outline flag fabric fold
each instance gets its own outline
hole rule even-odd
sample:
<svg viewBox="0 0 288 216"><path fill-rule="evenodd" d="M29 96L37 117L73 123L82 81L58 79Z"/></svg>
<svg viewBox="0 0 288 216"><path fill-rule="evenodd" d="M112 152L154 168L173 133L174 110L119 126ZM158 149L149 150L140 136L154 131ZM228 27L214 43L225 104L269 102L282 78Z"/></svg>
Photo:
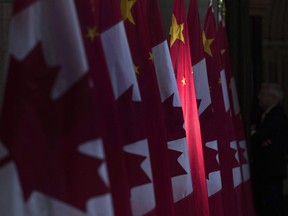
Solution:
<svg viewBox="0 0 288 216"><path fill-rule="evenodd" d="M214 130L213 122L215 121L215 115L212 108L210 90L207 73L206 61L204 53L203 40L199 17L197 1L195 0L191 0L190 3L188 13L188 21L189 36L191 47L191 53L195 82L196 94L198 102L198 108L203 146L204 158L206 174L206 178L208 194L210 214L215 216L224 214L223 210L222 183L220 171L218 142L216 133L212 133Z"/></svg>
<svg viewBox="0 0 288 216"><path fill-rule="evenodd" d="M95 25L90 4L69 1L44 1L22 1L14 3L15 10L12 18L11 27L7 81L0 129L0 137L7 152L6 157L12 159L7 163L3 163L0 168L1 194L1 211L5 216L56 215L82 216L87 215L131 215L128 190L126 168L121 146L118 119L112 89L103 57L95 54L94 50L87 50L87 40L94 38L93 28L86 38L86 31L78 24L84 24L83 20ZM110 21L104 26L111 29L117 22L111 17L106 17L105 21ZM92 79L96 72L98 79ZM117 17L117 13L113 12L114 18ZM87 13L84 19L83 10ZM95 65L91 64L91 60L95 61ZM118 21L121 19L118 13Z"/></svg>
<svg viewBox="0 0 288 216"><path fill-rule="evenodd" d="M241 197L241 186L242 180L237 143L235 139L233 125L231 124L230 105L226 77L224 69L222 65L221 56L220 57L219 39L217 36L216 23L211 2L206 13L203 35L203 40L205 55L207 63L207 67L212 103L212 113L214 113L214 124L218 126L210 129L207 136L214 134L217 138L222 186L223 207L224 215L242 215L241 200L238 198Z"/></svg>
<svg viewBox="0 0 288 216"><path fill-rule="evenodd" d="M218 35L219 40L220 38L220 46L222 62L224 67L227 79L227 83L229 92L229 96L231 103L231 119L233 126L235 134L234 134L237 141L238 148L239 154L239 160L241 165L242 181L243 181L242 186L242 203L243 211L245 215L255 215L253 199L250 176L250 170L247 145L245 136L239 103L236 84L235 79L232 72L231 62L229 53L229 49L227 35L226 31L225 22L219 14Z"/></svg>
<svg viewBox="0 0 288 216"><path fill-rule="evenodd" d="M190 163L191 171L193 179L193 215L209 215L209 209L204 164L202 144L201 136L198 113L196 102L196 98L193 73L192 68L190 52L190 48L188 34L187 22L185 13L184 2L183 0L175 0L173 5L172 22L170 29L170 42L169 44L172 61L176 77L176 79L184 116L185 125Z"/></svg>
<svg viewBox="0 0 288 216"><path fill-rule="evenodd" d="M166 38L162 21L159 4L157 0L149 0L147 10L149 27L152 46L153 60L156 71L157 78L164 114L166 130L166 141L168 146L169 156L170 178L171 176L174 206L175 210L175 215L193 215L193 189L187 142L185 129L184 128L184 119L174 71ZM175 156L178 153L177 161ZM179 171L183 168L182 172Z"/></svg>
<svg viewBox="0 0 288 216"><path fill-rule="evenodd" d="M152 44L150 39L147 12L147 7L148 1L144 0L133 0L135 1L122 0L121 3L122 18L123 18L131 52L134 66L134 70L136 75L143 103L142 104L142 111L141 115L144 117L147 134L148 147L151 161L152 181L154 187L155 201L155 207L144 213L151 215L174 215L173 193L169 168L169 155L166 137L166 132L164 115L157 80L155 69L153 62ZM184 171L180 165L176 162L177 168L177 172L183 173ZM172 156L176 161L177 159L178 152L172 151Z"/></svg>

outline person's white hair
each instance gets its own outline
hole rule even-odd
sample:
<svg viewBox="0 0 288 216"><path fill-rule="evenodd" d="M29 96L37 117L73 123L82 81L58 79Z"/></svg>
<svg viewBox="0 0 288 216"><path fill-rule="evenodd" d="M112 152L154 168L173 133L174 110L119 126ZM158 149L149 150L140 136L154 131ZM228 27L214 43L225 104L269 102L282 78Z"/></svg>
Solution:
<svg viewBox="0 0 288 216"><path fill-rule="evenodd" d="M281 102L283 99L283 95L284 97L282 89L280 85L276 83L262 83L261 86L261 88L266 89L271 96L273 96L277 102Z"/></svg>

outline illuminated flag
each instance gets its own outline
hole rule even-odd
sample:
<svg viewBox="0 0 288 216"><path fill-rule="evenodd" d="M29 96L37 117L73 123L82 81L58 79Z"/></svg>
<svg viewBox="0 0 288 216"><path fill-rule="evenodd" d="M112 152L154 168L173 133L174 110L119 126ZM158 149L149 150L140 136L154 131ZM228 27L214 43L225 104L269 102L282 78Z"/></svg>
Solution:
<svg viewBox="0 0 288 216"><path fill-rule="evenodd" d="M173 198L176 215L192 215L193 209L193 194L192 196L193 189L191 172L189 160L188 149L185 130L184 127L184 119L174 71L166 38L162 22L158 0L149 0L147 9L148 11L148 21L150 29L150 35L152 43L152 49L153 57L163 108L164 110L167 135L166 139L169 150L169 160L170 172L172 184Z"/></svg>
<svg viewBox="0 0 288 216"><path fill-rule="evenodd" d="M175 0L173 6L172 23L170 29L170 42L169 44L172 61L176 77L178 89L182 106L184 117L190 163L191 171L193 179L193 215L209 215L209 210L207 192L205 172L201 136L198 113L196 102L196 98L193 73L191 61L189 40L184 4L184 0Z"/></svg>
<svg viewBox="0 0 288 216"><path fill-rule="evenodd" d="M202 138L204 157L206 176L207 187L209 203L210 215L223 215L222 183L221 179L219 159L217 133L214 133L213 122L215 118L214 112L212 110L211 98L207 75L206 60L205 60L203 43L202 34L199 17L197 0L191 0L188 12L188 21L189 36L191 47L191 54L195 81L196 95L198 103L198 108Z"/></svg>

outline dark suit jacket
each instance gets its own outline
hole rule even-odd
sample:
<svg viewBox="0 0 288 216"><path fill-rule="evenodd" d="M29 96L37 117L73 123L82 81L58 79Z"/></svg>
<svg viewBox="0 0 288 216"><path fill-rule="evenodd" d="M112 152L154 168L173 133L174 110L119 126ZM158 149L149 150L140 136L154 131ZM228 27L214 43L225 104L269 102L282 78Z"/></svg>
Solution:
<svg viewBox="0 0 288 216"><path fill-rule="evenodd" d="M259 178L263 178L267 180L275 180L282 179L286 178L286 161L285 156L286 152L286 148L288 141L288 125L286 116L281 105L279 103L269 111L263 121L264 122L260 122L260 120L256 126L256 133L251 137L252 153L252 172ZM263 143L268 140L271 140L271 144L267 146L263 146Z"/></svg>

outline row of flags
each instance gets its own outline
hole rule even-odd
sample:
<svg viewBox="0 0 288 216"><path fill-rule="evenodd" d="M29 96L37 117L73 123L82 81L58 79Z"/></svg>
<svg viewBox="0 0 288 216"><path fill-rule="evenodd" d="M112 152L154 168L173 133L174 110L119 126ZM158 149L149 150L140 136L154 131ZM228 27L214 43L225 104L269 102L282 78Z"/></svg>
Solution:
<svg viewBox="0 0 288 216"><path fill-rule="evenodd" d="M158 0L73 0L20 0L14 2L10 30L6 82L0 126L0 216L69 215L74 216L122 215L197 216L254 216L247 149L235 84L230 62L224 21L220 17L217 30L212 4L209 4L203 31L200 25L197 0L190 0L187 19L183 0L174 0L168 42L165 34Z"/></svg>

